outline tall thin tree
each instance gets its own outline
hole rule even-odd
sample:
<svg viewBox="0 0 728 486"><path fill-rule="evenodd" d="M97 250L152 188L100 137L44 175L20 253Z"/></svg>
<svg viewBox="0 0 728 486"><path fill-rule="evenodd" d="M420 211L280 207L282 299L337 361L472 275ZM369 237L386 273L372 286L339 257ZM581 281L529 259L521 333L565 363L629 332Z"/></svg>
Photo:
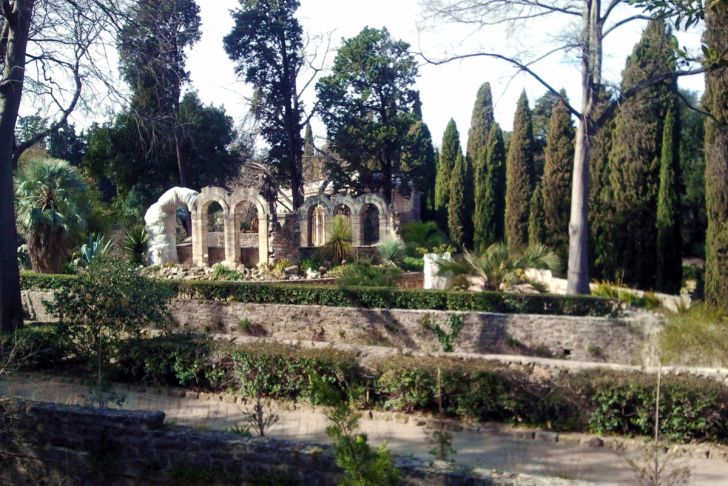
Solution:
<svg viewBox="0 0 728 486"><path fill-rule="evenodd" d="M498 124L494 123L489 133L486 150L481 152L482 161L476 165L475 184L474 233L474 246L476 250L483 251L490 246L504 239L505 185L506 152L502 132Z"/></svg>
<svg viewBox="0 0 728 486"><path fill-rule="evenodd" d="M437 214L437 220L440 227L443 231L448 231L448 207L450 196L450 178L458 156L461 152L460 137L455 121L451 118L447 125L443 136L437 168L435 194L435 207Z"/></svg>
<svg viewBox="0 0 728 486"><path fill-rule="evenodd" d="M510 252L516 253L528 246L529 207L534 184L534 161L533 157L534 141L531 116L527 96L524 90L519 99L514 120L514 128L511 136L506 166L506 197L505 208L506 242Z"/></svg>

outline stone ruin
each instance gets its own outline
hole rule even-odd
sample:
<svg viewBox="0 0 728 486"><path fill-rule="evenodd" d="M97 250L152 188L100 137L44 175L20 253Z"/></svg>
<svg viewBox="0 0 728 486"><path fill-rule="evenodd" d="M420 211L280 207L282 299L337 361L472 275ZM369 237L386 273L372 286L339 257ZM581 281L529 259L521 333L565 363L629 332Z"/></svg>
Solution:
<svg viewBox="0 0 728 486"><path fill-rule="evenodd" d="M397 237L399 222L395 208L386 204L380 194L365 194L358 196L342 194L319 194L307 197L303 206L297 211L288 211L284 204L272 205L254 188L240 189L230 192L218 187L204 187L200 193L190 189L175 187L164 193L157 202L150 207L145 216L146 229L150 237L148 264L159 265L169 263L205 267L221 262L229 268L250 267L284 258L294 261L310 254L313 249L324 245L327 240L327 226L333 217L340 215L349 219L351 223L353 245L361 250L372 249L382 240ZM178 244L176 235L177 211L182 206L191 213L191 240Z"/></svg>

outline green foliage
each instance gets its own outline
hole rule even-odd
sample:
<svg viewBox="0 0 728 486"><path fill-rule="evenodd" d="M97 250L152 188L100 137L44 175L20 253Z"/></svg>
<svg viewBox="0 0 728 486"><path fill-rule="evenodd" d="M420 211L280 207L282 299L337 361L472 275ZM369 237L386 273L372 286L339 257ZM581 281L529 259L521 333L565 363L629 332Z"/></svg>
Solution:
<svg viewBox="0 0 728 486"><path fill-rule="evenodd" d="M48 369L59 365L71 355L72 347L61 324L32 324L19 329L13 333L7 334L0 334L0 356L7 357L13 354L13 361L20 369Z"/></svg>
<svg viewBox="0 0 728 486"><path fill-rule="evenodd" d="M395 287L398 280L401 276L402 272L399 268L391 266L376 266L366 262L357 262L347 266L342 275L338 279L339 286L343 288L364 288L368 287L381 288L391 288Z"/></svg>
<svg viewBox="0 0 728 486"><path fill-rule="evenodd" d="M28 253L34 270L45 273L59 273L76 242L85 228L89 212L86 186L77 170L64 161L52 159L33 159L18 169L15 178L15 198L18 230L27 243Z"/></svg>
<svg viewBox="0 0 728 486"><path fill-rule="evenodd" d="M422 272L424 268L424 259L420 257L405 256L402 261L401 268L406 271L415 272Z"/></svg>
<svg viewBox="0 0 728 486"><path fill-rule="evenodd" d="M382 262L395 265L400 265L406 254L406 247L402 240L395 238L389 238L380 242L377 247L377 251Z"/></svg>
<svg viewBox="0 0 728 486"><path fill-rule="evenodd" d="M454 120L450 119L443 136L437 168L435 192L435 206L437 222L442 231L448 229L448 215L451 183L450 179L458 157L461 153L460 139L458 130Z"/></svg>
<svg viewBox="0 0 728 486"><path fill-rule="evenodd" d="M320 79L316 85L321 117L326 125L331 149L348 162L344 165L337 162L329 163L327 169L335 189L352 187L360 192L381 191L388 202L393 201L393 191L407 192L422 170L409 164L424 161L419 157L405 157L414 146L410 133L413 125L420 121L418 92L414 88L419 67L406 42L393 39L388 30L365 27L357 36L344 40L336 55L331 74Z"/></svg>
<svg viewBox="0 0 728 486"><path fill-rule="evenodd" d="M341 215L336 215L329 223L327 227L327 240L324 245L316 249L316 257L322 260L332 262L335 266L345 261L349 261L353 259L356 253L352 243L352 229L350 220L346 217Z"/></svg>
<svg viewBox="0 0 728 486"><path fill-rule="evenodd" d="M466 251L462 258L450 261L441 261L439 270L441 274L451 273L453 277L452 286L469 289L475 280L481 285L484 290L495 291L505 288L507 289L526 281L524 271L530 268L541 269L556 269L559 264L559 259L554 253L541 245L531 246L516 254L511 254L504 244L500 243L491 246L485 251L479 254L472 254Z"/></svg>
<svg viewBox="0 0 728 486"><path fill-rule="evenodd" d="M124 251L131 262L136 265L143 265L145 261L146 255L149 245L149 236L144 227L140 225L131 229L124 233L122 243Z"/></svg>
<svg viewBox="0 0 728 486"><path fill-rule="evenodd" d="M631 307L636 308L645 308L649 310L659 309L662 305L661 301L656 298L653 293L647 292L640 296L640 291L636 290L621 288L621 283L614 285L607 282L599 282L592 291L592 295L614 300Z"/></svg>
<svg viewBox="0 0 728 486"><path fill-rule="evenodd" d="M74 259L73 264L76 268L86 267L93 262L108 257L113 249L113 243L111 240L107 240L104 235L90 234L86 243L82 245L76 258Z"/></svg>
<svg viewBox="0 0 728 486"><path fill-rule="evenodd" d="M438 246L449 243L447 236L438 227L434 221L428 221L424 222L413 222L402 225L401 232L401 236L407 248L407 252L411 256L418 254L418 249L424 249L425 253L429 253Z"/></svg>
<svg viewBox="0 0 728 486"><path fill-rule="evenodd" d="M664 123L676 89L675 80L671 79L641 91L621 105L616 117L609 163L613 214L615 231L612 235L615 255L614 259L623 271L625 283L644 289L654 288L656 275L657 255L657 205L659 185L661 150ZM623 72L622 91L633 87L654 76L673 71L675 67L675 56L670 39L671 33L662 20L651 20L628 60Z"/></svg>
<svg viewBox="0 0 728 486"><path fill-rule="evenodd" d="M710 71L706 76L706 91L704 98L703 107L718 120L706 119L706 131L705 146L706 156L705 187L708 219L708 227L706 243L706 262L705 295L707 302L728 312L728 154L725 149L728 145L728 108L724 102L728 97L728 69ZM728 47L728 5L718 2L706 15L706 30L704 36L704 41L707 47L717 52L725 52Z"/></svg>
<svg viewBox="0 0 728 486"><path fill-rule="evenodd" d="M413 188L421 193L421 218L435 218L435 190L437 167L437 158L428 126L420 118L410 127L406 140L406 148L402 156L402 163L404 170L413 174Z"/></svg>
<svg viewBox="0 0 728 486"><path fill-rule="evenodd" d="M450 174L450 182L449 197L447 209L448 219L447 217L450 240L457 246L464 247L466 243L467 221L467 213L465 189L466 181L466 159L460 152Z"/></svg>
<svg viewBox="0 0 728 486"><path fill-rule="evenodd" d="M694 304L689 310L675 314L669 314L659 337L660 353L661 359L665 364L689 366L710 367L728 367L728 317L720 310L706 305Z"/></svg>
<svg viewBox="0 0 728 486"><path fill-rule="evenodd" d="M533 192L529 206L529 217L528 230L529 246L544 245L546 237L546 231L544 207L544 202L540 183L537 184Z"/></svg>
<svg viewBox="0 0 728 486"><path fill-rule="evenodd" d="M491 130L495 123L492 95L490 83L486 82L479 87L473 109L472 113L470 126L468 134L467 156L475 166L479 161L484 160L486 156L489 135Z"/></svg>
<svg viewBox="0 0 728 486"><path fill-rule="evenodd" d="M303 128L304 106L299 101L299 89L297 85L297 76L305 64L303 30L295 15L300 3L296 0L262 0L253 2L240 2L240 7L231 13L236 24L224 40L224 47L229 57L236 62L236 73L254 88L255 94L252 105L252 111L261 128L261 134L269 144L268 161L284 185L292 188L294 209L303 205L303 149L304 143L301 133Z"/></svg>
<svg viewBox="0 0 728 486"><path fill-rule="evenodd" d="M318 259L314 258L307 258L299 261L299 267L304 274L308 270L313 270L318 272L321 267L321 263Z"/></svg>
<svg viewBox="0 0 728 486"><path fill-rule="evenodd" d="M340 485L353 486L362 486L397 485L401 483L400 473L394 464L393 457L384 444L373 450L368 444L367 435L358 431L361 413L356 412L348 401L343 400L340 394L316 374L311 374L312 393L318 403L328 405L331 409L325 414L330 423L326 430L327 435L334 441L334 454L337 465L344 471L344 478L340 481Z"/></svg>
<svg viewBox="0 0 728 486"><path fill-rule="evenodd" d="M529 208L534 182L534 139L531 114L528 103L528 99L524 90L519 100L514 120L514 127L511 137L506 164L505 238L510 252L519 252L528 246L528 234Z"/></svg>
<svg viewBox="0 0 728 486"><path fill-rule="evenodd" d="M545 239L541 242L555 251L562 263L560 270L564 273L568 258L569 236L569 227L575 135L570 113L563 102L559 101L554 105L549 125L548 136L545 151L545 159L544 174L542 186L545 233Z"/></svg>
<svg viewBox="0 0 728 486"><path fill-rule="evenodd" d="M440 325L428 317L424 317L420 322L423 327L434 333L444 352L454 352L454 344L458 337L464 325L464 317L461 315L449 315L448 318L449 330L447 331L443 329Z"/></svg>
<svg viewBox="0 0 728 486"><path fill-rule="evenodd" d="M684 255L705 258L705 240L707 227L705 171L706 167L705 144L705 117L691 108L681 98L687 99L693 107L700 104L698 93L691 91L681 91L679 103L680 147L680 162L681 186L680 190L681 206L680 224L682 232Z"/></svg>
<svg viewBox="0 0 728 486"><path fill-rule="evenodd" d="M476 251L483 251L489 246L504 239L505 185L506 152L502 132L499 125L494 123L488 135L486 150L481 151L481 158L476 160L474 170L475 196L473 217L474 221L474 247Z"/></svg>
<svg viewBox="0 0 728 486"><path fill-rule="evenodd" d="M76 279L68 279L55 293L54 301L48 305L49 311L56 315L66 325L66 329L78 355L84 358L94 358L98 372L99 384L101 381L101 367L109 363L122 339L129 336L138 337L146 325L158 326L164 323L171 294L169 288L161 283L155 282L142 277L125 261L109 259L94 260Z"/></svg>
<svg viewBox="0 0 728 486"><path fill-rule="evenodd" d="M680 201L679 122L679 118L674 107L668 110L663 132L656 220L657 228L657 257L656 280L655 288L659 291L672 294L678 294L680 290L682 281L682 240L680 224Z"/></svg>

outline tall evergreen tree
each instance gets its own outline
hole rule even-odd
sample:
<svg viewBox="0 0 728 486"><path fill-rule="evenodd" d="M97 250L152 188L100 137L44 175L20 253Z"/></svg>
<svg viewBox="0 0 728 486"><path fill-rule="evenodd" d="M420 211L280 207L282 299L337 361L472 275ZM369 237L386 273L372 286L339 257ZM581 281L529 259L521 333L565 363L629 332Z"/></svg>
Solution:
<svg viewBox="0 0 728 486"><path fill-rule="evenodd" d="M706 243L706 270L705 293L706 301L728 312L728 104L728 67L709 72L706 76L706 91L703 104L716 120L706 119L706 142L705 146L706 156L706 197L708 221L708 229ZM704 41L707 47L721 53L728 51L728 5L723 2L717 4L706 13L706 30L704 36Z"/></svg>
<svg viewBox="0 0 728 486"><path fill-rule="evenodd" d="M437 222L442 230L447 231L448 227L447 218L450 193L450 181L451 173L456 162L457 157L461 152L459 134L454 120L450 119L443 136L437 168L435 194L435 207L437 214Z"/></svg>
<svg viewBox="0 0 728 486"><path fill-rule="evenodd" d="M475 214L472 210L475 206L475 194L477 190L477 173L482 171L482 167L478 167L485 159L485 152L487 148L488 137L494 122L494 113L491 88L490 84L486 82L480 86L476 96L476 100L473 108L468 136L466 164L466 176L464 189L466 193L466 205L469 215L467 219L466 239L468 246L474 246Z"/></svg>
<svg viewBox="0 0 728 486"><path fill-rule="evenodd" d="M657 252L656 289L667 293L676 294L680 291L682 279L682 241L680 221L680 178L679 137L680 131L676 100L668 112L663 130L662 149L660 167L658 199L656 219L657 227Z"/></svg>
<svg viewBox="0 0 728 486"><path fill-rule="evenodd" d="M528 246L528 216L534 178L533 156L534 142L531 114L525 90L519 99L514 120L514 128L511 136L506 166L506 185L505 224L506 242L510 252L517 252Z"/></svg>
<svg viewBox="0 0 728 486"><path fill-rule="evenodd" d="M314 142L312 130L310 123L307 123L305 129L304 136L303 157L302 162L304 183L317 180L320 176L317 164L317 158L315 152Z"/></svg>
<svg viewBox="0 0 728 486"><path fill-rule="evenodd" d="M545 220L544 201L541 186L541 184L537 184L535 187L530 200L529 209L528 235L529 245L544 245L546 242L546 233L547 235Z"/></svg>
<svg viewBox="0 0 728 486"><path fill-rule="evenodd" d="M436 157L429 128L420 117L410 128L407 139L406 148L402 156L402 170L413 173L413 186L420 194L420 213L423 220L429 220L435 217L434 203L435 199L435 186L437 167Z"/></svg>
<svg viewBox="0 0 728 486"><path fill-rule="evenodd" d="M616 259L626 282L641 288L654 288L657 262L656 256L657 230L656 220L659 171L664 120L676 87L673 79L645 89L622 104L617 115L610 159L610 180L614 205L616 226L622 230L614 234ZM675 68L674 56L669 29L662 20L651 20L628 60L623 74L622 91L626 90L658 74L669 72Z"/></svg>
<svg viewBox="0 0 728 486"><path fill-rule="evenodd" d="M568 259L569 233L568 229L570 216L571 198L572 173L574 150L574 128L570 113L564 103L560 101L554 105L548 131L547 142L545 150L545 162L542 193L543 192L544 221L546 233L543 243L558 255L562 263L563 272Z"/></svg>
<svg viewBox="0 0 728 486"><path fill-rule="evenodd" d="M467 215L465 204L465 195L463 189L466 173L466 167L465 158L462 153L458 153L456 157L456 161L450 176L450 195L448 203L448 224L450 239L459 246L464 246L465 230L465 222Z"/></svg>
<svg viewBox="0 0 728 486"><path fill-rule="evenodd" d="M681 229L683 237L683 255L705 258L705 240L707 229L706 202L705 193L705 116L695 110L691 106L698 106L700 102L697 93L693 91L681 91L681 98L687 99L691 107L681 99L679 104L680 146L681 202L682 211L681 222Z"/></svg>
<svg viewBox="0 0 728 486"><path fill-rule="evenodd" d="M505 176L506 154L502 131L497 123L494 123L489 133L486 149L481 152L481 162L476 165L475 184L474 232L474 248L481 251L504 238L505 184Z"/></svg>

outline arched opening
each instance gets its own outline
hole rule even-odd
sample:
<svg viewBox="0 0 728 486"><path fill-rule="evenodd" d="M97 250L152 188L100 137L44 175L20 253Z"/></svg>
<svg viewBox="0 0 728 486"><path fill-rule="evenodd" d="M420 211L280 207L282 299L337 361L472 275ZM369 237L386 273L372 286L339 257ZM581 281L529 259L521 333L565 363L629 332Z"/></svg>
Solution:
<svg viewBox="0 0 728 486"><path fill-rule="evenodd" d="M378 243L380 239L380 218L379 209L374 204L368 204L363 208L362 215L362 245L374 245Z"/></svg>
<svg viewBox="0 0 728 486"><path fill-rule="evenodd" d="M308 247L320 247L325 244L326 210L322 205L318 204L309 209L308 222Z"/></svg>
<svg viewBox="0 0 728 486"><path fill-rule="evenodd" d="M334 212L334 216L343 216L347 218L351 219L351 210L347 205L343 204L340 204L335 207Z"/></svg>
<svg viewBox="0 0 728 486"><path fill-rule="evenodd" d="M206 212L207 218L206 224L207 232L207 252L208 256L207 263L211 266L217 263L225 261L225 242L224 233L225 215L222 205L216 201L214 201L208 205Z"/></svg>
<svg viewBox="0 0 728 486"><path fill-rule="evenodd" d="M258 210L255 204L248 201L243 201L236 206L235 211L235 229L238 233L239 248L240 256L240 263L247 267L255 267L259 262L259 248L260 244L259 233L259 215Z"/></svg>

